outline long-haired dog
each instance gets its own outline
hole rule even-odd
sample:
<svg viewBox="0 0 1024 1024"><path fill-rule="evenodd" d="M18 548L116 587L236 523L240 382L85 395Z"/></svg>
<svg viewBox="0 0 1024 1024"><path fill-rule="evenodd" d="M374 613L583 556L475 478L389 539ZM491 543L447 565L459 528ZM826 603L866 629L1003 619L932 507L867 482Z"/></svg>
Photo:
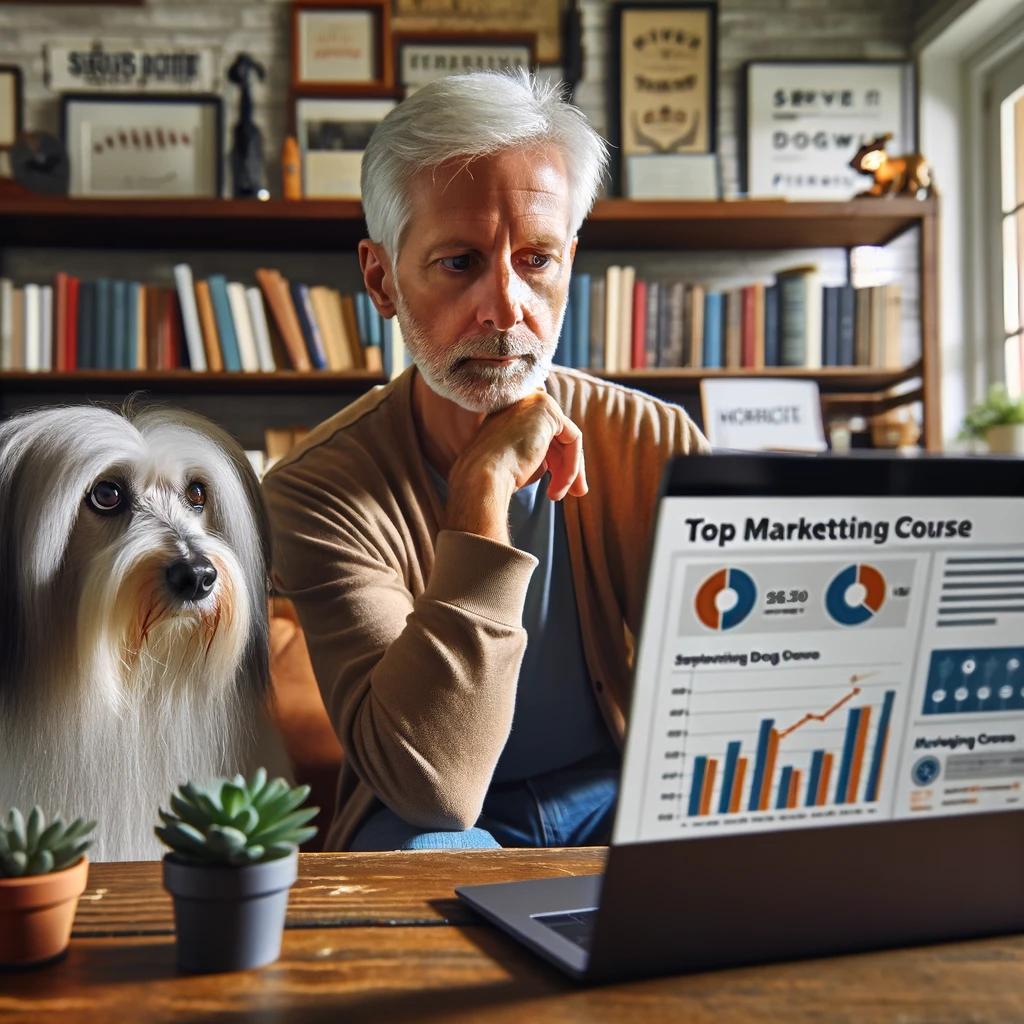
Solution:
<svg viewBox="0 0 1024 1024"><path fill-rule="evenodd" d="M163 852L152 830L157 810L179 783L251 767L268 687L268 528L258 482L241 448L229 435L201 417L160 408L122 414L94 407L47 409L0 422L0 807L42 805L48 814L92 817L99 821L93 855L98 860L153 859Z"/></svg>

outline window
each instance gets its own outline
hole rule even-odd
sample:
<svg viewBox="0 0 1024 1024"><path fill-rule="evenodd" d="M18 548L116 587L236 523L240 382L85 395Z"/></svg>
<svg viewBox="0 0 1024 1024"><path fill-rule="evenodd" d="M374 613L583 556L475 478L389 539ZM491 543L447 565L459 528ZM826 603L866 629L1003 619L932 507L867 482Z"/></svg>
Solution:
<svg viewBox="0 0 1024 1024"><path fill-rule="evenodd" d="M1004 358L1007 387L1015 397L1024 390L1024 87L1020 87L1001 101L999 110L1000 122L1001 193L1003 256L1002 263L1003 291Z"/></svg>

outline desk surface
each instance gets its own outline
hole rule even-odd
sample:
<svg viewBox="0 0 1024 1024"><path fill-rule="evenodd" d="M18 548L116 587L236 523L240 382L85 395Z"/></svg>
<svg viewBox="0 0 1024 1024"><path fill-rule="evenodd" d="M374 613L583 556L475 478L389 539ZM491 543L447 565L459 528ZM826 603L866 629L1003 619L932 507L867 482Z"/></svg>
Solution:
<svg viewBox="0 0 1024 1024"><path fill-rule="evenodd" d="M292 892L281 960L258 971L202 977L179 975L175 965L170 901L160 886L160 864L94 865L79 908L70 953L63 962L37 971L0 976L0 1020L34 1022L164 1021L217 1022L464 1021L485 1022L686 1020L687 1024L785 1022L789 1024L947 1024L1024 1021L1024 937L1012 937L680 977L593 989L581 988L467 911L452 897L453 884L596 872L604 863L603 849L562 851L506 851L302 855L299 881Z"/></svg>

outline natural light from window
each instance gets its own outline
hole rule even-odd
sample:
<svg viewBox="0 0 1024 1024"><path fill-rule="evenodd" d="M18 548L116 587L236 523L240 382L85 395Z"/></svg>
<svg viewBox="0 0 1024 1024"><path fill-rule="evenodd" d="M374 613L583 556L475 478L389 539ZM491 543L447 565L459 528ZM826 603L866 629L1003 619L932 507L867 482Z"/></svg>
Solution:
<svg viewBox="0 0 1024 1024"><path fill-rule="evenodd" d="M1024 277L1024 142L1024 86L1003 100L1000 111L1003 263L1003 304L1005 368L1007 388L1015 398L1024 390L1024 332Z"/></svg>

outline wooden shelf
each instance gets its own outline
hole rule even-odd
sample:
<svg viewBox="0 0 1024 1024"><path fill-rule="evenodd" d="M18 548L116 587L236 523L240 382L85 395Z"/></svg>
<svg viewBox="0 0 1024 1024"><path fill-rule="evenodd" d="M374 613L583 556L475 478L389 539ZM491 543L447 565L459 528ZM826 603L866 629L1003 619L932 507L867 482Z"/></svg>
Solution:
<svg viewBox="0 0 1024 1024"><path fill-rule="evenodd" d="M353 252L366 230L358 201L286 200L255 201L216 199L112 200L33 197L0 197L0 236L5 245L85 248L172 249ZM706 202L641 201L616 199L599 201L581 231L581 244L589 249L636 250L745 250L883 245L936 213L936 201L897 198L840 202L732 201Z"/></svg>
<svg viewBox="0 0 1024 1024"><path fill-rule="evenodd" d="M360 393L387 381L383 375L369 371L315 372L280 371L273 373L199 373L187 370L119 371L85 370L69 372L45 372L11 371L0 373L0 391L28 393L126 393L136 389L162 393L232 393L245 394ZM655 394L695 392L702 378L768 377L810 379L818 381L823 393L883 392L920 376L922 367L916 365L898 370L881 370L862 368L829 368L818 370L775 368L762 371L673 369L639 370L613 374L598 372L596 376Z"/></svg>
<svg viewBox="0 0 1024 1024"><path fill-rule="evenodd" d="M387 381L383 374L364 370L339 372L318 371L314 372L280 371L272 373L212 372L196 372L185 370L132 371L83 370L68 372L46 372L12 371L0 372L0 392L21 393L118 394L141 390L165 394L199 393L210 394L293 394L320 393L359 394Z"/></svg>

